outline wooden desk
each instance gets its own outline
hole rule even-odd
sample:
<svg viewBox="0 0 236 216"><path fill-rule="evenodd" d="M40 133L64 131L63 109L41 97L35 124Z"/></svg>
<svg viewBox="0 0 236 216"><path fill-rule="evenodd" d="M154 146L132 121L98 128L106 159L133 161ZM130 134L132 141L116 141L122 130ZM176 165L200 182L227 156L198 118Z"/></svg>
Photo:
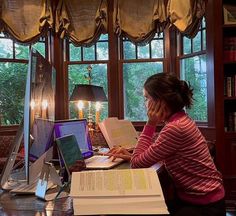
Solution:
<svg viewBox="0 0 236 216"><path fill-rule="evenodd" d="M28 216L69 216L73 215L72 200L70 197L58 199L54 201L49 201L47 202L43 201L32 195L13 195L5 191L1 190L0 191L0 215L9 216L19 216L17 215ZM162 174L163 172L163 166L159 166L158 173L160 180L161 184L166 181ZM115 168L120 169L129 168L129 163L123 163L118 166ZM165 197L165 192L164 195Z"/></svg>

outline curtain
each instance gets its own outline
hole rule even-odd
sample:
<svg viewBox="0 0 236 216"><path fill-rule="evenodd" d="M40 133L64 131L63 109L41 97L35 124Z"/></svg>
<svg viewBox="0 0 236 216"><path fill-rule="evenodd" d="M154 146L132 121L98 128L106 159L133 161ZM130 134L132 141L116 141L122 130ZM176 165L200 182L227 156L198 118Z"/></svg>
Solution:
<svg viewBox="0 0 236 216"><path fill-rule="evenodd" d="M52 28L53 20L50 0L0 0L0 30L9 35L15 39L19 42L24 43L31 43L37 41L40 36L45 33L48 32L49 28Z"/></svg>
<svg viewBox="0 0 236 216"><path fill-rule="evenodd" d="M76 46L80 45L89 46L95 43L99 38L102 33L107 33L107 0L60 0L60 1L57 7L56 14L56 31L60 36L61 38L68 37L72 42Z"/></svg>
<svg viewBox="0 0 236 216"><path fill-rule="evenodd" d="M169 0L168 3L167 7L168 15L171 25L172 24L184 35L190 38L193 38L197 34L199 26L201 23L202 18L205 13L205 1L203 0Z"/></svg>
<svg viewBox="0 0 236 216"><path fill-rule="evenodd" d="M157 31L157 33L162 32L166 24L167 19L166 12L166 8L163 0L114 0L114 16L113 18L114 30L117 34L125 36L135 43L146 43L150 41L154 36Z"/></svg>

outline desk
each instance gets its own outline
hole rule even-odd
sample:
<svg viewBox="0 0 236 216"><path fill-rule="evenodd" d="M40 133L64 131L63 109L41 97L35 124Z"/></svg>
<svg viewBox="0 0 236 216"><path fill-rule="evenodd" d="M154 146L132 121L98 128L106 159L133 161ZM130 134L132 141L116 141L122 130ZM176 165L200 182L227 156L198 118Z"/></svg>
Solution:
<svg viewBox="0 0 236 216"><path fill-rule="evenodd" d="M16 216L20 215L25 216L73 216L72 200L70 197L58 199L55 201L50 201L46 202L35 197L36 196L30 195L11 195L10 193L0 190L0 215L9 216ZM118 169L122 169L127 168L129 167L129 163L123 163L116 167ZM163 173L163 166L160 166L158 171L158 175ZM162 178L160 178L160 182L162 182Z"/></svg>

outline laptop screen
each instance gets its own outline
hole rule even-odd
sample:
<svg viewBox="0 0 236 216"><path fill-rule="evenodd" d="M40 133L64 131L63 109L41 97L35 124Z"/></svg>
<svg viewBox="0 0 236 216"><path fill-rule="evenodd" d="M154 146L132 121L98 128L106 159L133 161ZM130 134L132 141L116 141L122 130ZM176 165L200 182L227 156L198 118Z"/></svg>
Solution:
<svg viewBox="0 0 236 216"><path fill-rule="evenodd" d="M68 120L56 121L54 125L55 133L55 137L57 138L72 134L76 137L77 142L84 158L88 158L92 156L93 156L93 154L91 142L88 128L87 121L86 119L80 119L78 120Z"/></svg>

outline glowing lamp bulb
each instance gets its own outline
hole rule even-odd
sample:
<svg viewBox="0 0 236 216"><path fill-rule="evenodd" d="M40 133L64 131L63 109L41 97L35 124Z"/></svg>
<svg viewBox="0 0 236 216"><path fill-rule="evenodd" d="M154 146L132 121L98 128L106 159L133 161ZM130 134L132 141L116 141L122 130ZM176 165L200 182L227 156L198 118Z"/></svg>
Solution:
<svg viewBox="0 0 236 216"><path fill-rule="evenodd" d="M96 107L96 111L100 111L101 109L101 103L100 102L96 102L95 109Z"/></svg>
<svg viewBox="0 0 236 216"><path fill-rule="evenodd" d="M78 101L77 106L79 110L82 110L84 108L84 104L83 101L79 100L81 101Z"/></svg>

